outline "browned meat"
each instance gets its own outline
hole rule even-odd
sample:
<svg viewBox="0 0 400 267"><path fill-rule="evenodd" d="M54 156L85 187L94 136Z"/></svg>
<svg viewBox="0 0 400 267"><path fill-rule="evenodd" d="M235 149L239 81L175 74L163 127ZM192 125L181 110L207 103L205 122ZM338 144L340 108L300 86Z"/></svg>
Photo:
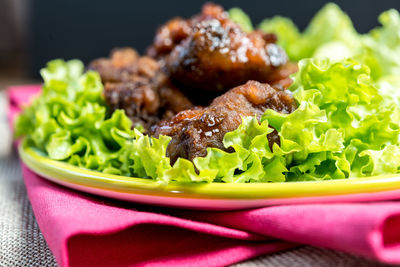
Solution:
<svg viewBox="0 0 400 267"><path fill-rule="evenodd" d="M203 7L201 13L189 19L185 19L177 17L172 19L158 29L155 36L153 44L148 48L147 54L151 57L159 59L169 54L173 49L177 45L182 41L188 37L193 31L193 27L198 23L204 20L213 19L217 19L221 20L228 21L228 15L221 6L210 3L206 3Z"/></svg>
<svg viewBox="0 0 400 267"><path fill-rule="evenodd" d="M289 76L294 73L298 71L298 65L295 63L290 62L280 67L274 71L275 72L271 74L271 80L272 80L271 84L275 87L275 86L282 87L286 89L287 88L291 85L293 81Z"/></svg>
<svg viewBox="0 0 400 267"><path fill-rule="evenodd" d="M159 28L154 39L153 45L148 49L147 54L152 57L157 58L169 54L173 48L188 36L191 32L191 27L188 21L181 18L174 18L166 23L166 24Z"/></svg>
<svg viewBox="0 0 400 267"><path fill-rule="evenodd" d="M208 92L212 95L218 95L237 85L242 84L249 80L256 80L262 82L274 83L278 81L276 73L287 63L287 57L284 51L274 43L266 43L272 38L257 31L249 34L244 33L236 24L230 23L223 24L219 21L214 19L204 21L198 24L192 34L179 45L174 48L170 55L166 60L166 70L173 81L182 86L189 95L204 95L204 91Z"/></svg>
<svg viewBox="0 0 400 267"><path fill-rule="evenodd" d="M295 102L289 91L272 87L267 84L262 84L255 81L250 81L245 84L232 89L214 100L209 107L201 108L195 108L183 111L174 116L171 120L163 121L159 124L152 127L151 134L155 136L166 135L173 137L167 149L167 154L171 159L171 163L175 162L178 157L186 158L192 161L195 157L202 156L206 156L206 147L214 147L222 149L226 151L222 143L224 135L228 132L236 129L241 124L241 117L248 116L257 116L259 119L266 109L272 109L278 112L285 113L291 113L296 107ZM276 130L268 135L270 145L280 142Z"/></svg>
<svg viewBox="0 0 400 267"><path fill-rule="evenodd" d="M221 6L209 3L203 6L202 13L186 20L180 18L176 18L168 22L158 30L153 44L148 51L148 55L157 58L165 68L166 73L179 88L197 104L205 105L210 103L213 98L225 92L231 88L251 80L255 80L272 84L281 83L285 88L292 82L288 76L296 70L292 68L293 65L287 62L287 57L284 51L276 45L276 35L255 31L247 34L237 24L230 20L228 15Z"/></svg>
<svg viewBox="0 0 400 267"><path fill-rule="evenodd" d="M180 90L173 85L168 77L162 72L160 71L153 77L152 82L155 88L157 88L161 106L165 111L170 111L174 115L179 112L193 107L192 103Z"/></svg>
<svg viewBox="0 0 400 267"><path fill-rule="evenodd" d="M129 82L111 83L106 83L104 89L104 96L107 103L110 107L112 111L116 109L123 109L128 117L132 120L134 125L140 124L144 126L146 129L160 120L158 116L158 111L160 107L160 98L156 91L147 83L128 81Z"/></svg>
<svg viewBox="0 0 400 267"><path fill-rule="evenodd" d="M98 59L93 61L88 68L97 71L100 75L105 86L104 91L104 96L107 103L110 107L112 111L116 109L124 109L126 113L135 124L141 124L147 129L152 125L158 122L163 118L170 118L178 112L193 107L192 103L171 83L169 79L160 69L158 62L151 58L146 56L140 57L134 49L127 48L113 50L109 59Z"/></svg>
<svg viewBox="0 0 400 267"><path fill-rule="evenodd" d="M110 58L102 58L94 60L89 64L88 69L98 71L104 83L113 82L142 81L143 82L150 80L158 72L160 68L157 62L153 59L147 56L139 57L138 53L133 48L120 48L118 49L114 49L111 53Z"/></svg>
<svg viewBox="0 0 400 267"><path fill-rule="evenodd" d="M195 128L211 118L219 125L210 138L205 130L198 136L189 132L188 141L182 142L192 146L192 140L199 148L189 148L188 152L183 152L183 145L176 144L177 152L171 152L191 159L196 156L204 154L206 145L218 147L222 145L221 141L224 134L239 125L241 115L262 113L275 97L280 101L274 103L290 103L281 101L281 97L288 95L284 90L293 82L288 76L297 70L297 64L288 63L285 52L276 45L276 35L254 31L246 34L237 24L230 20L228 15L221 6L209 3L204 5L201 13L189 19L174 18L159 29L152 45L145 56L140 56L133 48L113 49L110 58L94 60L88 68L98 71L105 85L104 96L112 111L116 109L124 109L135 124L141 124L147 129L161 120L172 119L171 123L166 122L156 129L168 129L177 131L175 135L182 136L176 141L184 140L184 134L177 130L182 126L187 133L186 124ZM263 84L269 95L261 105L256 107L257 98L252 99L250 91L236 88L261 87L254 82L235 88L229 93L214 100L209 108L193 108L193 104L207 105L216 97L224 93L231 88L245 83L251 79L271 84L275 89ZM174 117L179 111L190 109ZM239 94L238 100L232 99ZM197 137L202 142L194 141ZM226 99L227 106L222 105Z"/></svg>

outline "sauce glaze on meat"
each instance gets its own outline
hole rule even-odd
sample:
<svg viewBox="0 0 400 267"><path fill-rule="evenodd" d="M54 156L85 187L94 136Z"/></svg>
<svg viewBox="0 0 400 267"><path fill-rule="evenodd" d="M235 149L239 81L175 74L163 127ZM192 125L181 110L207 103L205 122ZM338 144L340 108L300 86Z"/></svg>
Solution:
<svg viewBox="0 0 400 267"><path fill-rule="evenodd" d="M274 88L267 84L263 84L255 81L249 81L245 84L237 87L214 99L210 106L203 108L194 108L180 112L171 119L160 123L159 125L153 126L150 132L153 136L166 135L171 136L172 139L167 148L167 154L171 159L171 163L175 162L178 157L186 158L192 160L196 157L201 156L205 156L207 147L215 147L226 151L222 141L225 134L236 129L242 121L242 117L253 116L260 118L266 109L272 109L278 112L285 113L290 113L295 110L296 106L294 99L289 91L278 88ZM267 135L271 148L274 142L279 144L279 137L275 131Z"/></svg>
<svg viewBox="0 0 400 267"><path fill-rule="evenodd" d="M111 111L122 108L131 119L135 125L140 123L146 129L163 119L168 119L178 112L193 107L191 101L178 89L171 83L168 77L160 69L158 62L152 58L147 56L140 57L136 51L130 48L123 48L113 50L109 59L108 58L95 60L89 65L89 69L97 71L99 73L104 84L104 96L107 103L110 107Z"/></svg>
<svg viewBox="0 0 400 267"><path fill-rule="evenodd" d="M290 113L297 107L290 92L285 90L292 82L289 75L297 71L297 65L289 62L285 53L276 43L276 35L258 31L244 32L239 25L233 22L221 6L209 3L204 5L201 13L189 19L174 18L158 29L153 44L148 48L146 56L140 56L135 50L128 48L114 50L109 58L95 60L89 65L89 69L98 71L105 86L104 93L105 100L112 110L123 109L135 124L142 124L152 136L167 135L173 137L167 149L167 153L173 164L179 156L191 160L199 156L205 156L207 147L214 147L226 150L222 142L225 134L236 129L244 116L255 116L259 119L267 108L283 113ZM275 130L267 136L270 146L274 143L279 143L279 136Z"/></svg>
<svg viewBox="0 0 400 267"><path fill-rule="evenodd" d="M153 44L148 51L148 55L155 57L162 61L165 71L177 86L196 103L204 105L209 103L217 96L236 86L251 80L255 80L272 84L279 83L286 87L291 83L286 77L297 70L297 66L288 62L286 54L276 43L276 35L255 31L246 34L240 26L230 20L228 14L220 6L209 3L204 6L201 14L187 20L176 18L168 22L158 30Z"/></svg>

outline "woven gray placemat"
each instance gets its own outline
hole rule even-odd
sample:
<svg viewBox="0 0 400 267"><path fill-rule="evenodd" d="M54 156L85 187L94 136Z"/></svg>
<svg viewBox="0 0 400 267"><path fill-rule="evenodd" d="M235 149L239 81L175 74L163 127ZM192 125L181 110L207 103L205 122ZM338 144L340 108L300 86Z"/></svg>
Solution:
<svg viewBox="0 0 400 267"><path fill-rule="evenodd" d="M2 139L0 143L0 267L13 266L58 266L45 241L35 220L34 215L29 202L23 182L17 155L11 147L11 138L5 116L6 107L4 93L0 91L0 135ZM264 256L235 265L239 267L258 266L284 267L287 266L338 266L389 266L345 253L307 246L300 248Z"/></svg>
<svg viewBox="0 0 400 267"><path fill-rule="evenodd" d="M6 158L1 158L0 169L0 262L0 266L57 266L52 254L48 248L36 222L28 199L26 195L26 191L21 176L18 159L15 154Z"/></svg>

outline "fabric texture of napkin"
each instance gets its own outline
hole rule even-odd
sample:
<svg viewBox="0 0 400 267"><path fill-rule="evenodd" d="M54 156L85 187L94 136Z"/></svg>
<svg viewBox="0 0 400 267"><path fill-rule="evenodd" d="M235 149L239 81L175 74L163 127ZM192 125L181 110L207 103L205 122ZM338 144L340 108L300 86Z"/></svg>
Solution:
<svg viewBox="0 0 400 267"><path fill-rule="evenodd" d="M90 195L62 187L43 179L22 164L24 178L30 200L39 226L50 248L61 266L111 266L152 265L179 266L189 265L204 266L219 266L228 265L260 255L288 249L304 244L344 251L389 263L400 263L400 202L393 201L361 203L323 204L311 204L265 207L251 210L218 212L194 211L151 207L121 202ZM23 105L29 104L30 98L41 90L39 86L11 87L8 92L10 106L8 115L11 123Z"/></svg>

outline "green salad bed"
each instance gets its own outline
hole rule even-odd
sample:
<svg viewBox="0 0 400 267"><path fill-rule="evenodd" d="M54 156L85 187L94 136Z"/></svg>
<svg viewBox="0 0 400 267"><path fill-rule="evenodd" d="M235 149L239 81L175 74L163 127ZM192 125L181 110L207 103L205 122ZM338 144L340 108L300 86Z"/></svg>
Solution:
<svg viewBox="0 0 400 267"><path fill-rule="evenodd" d="M224 140L225 147L232 147L235 151L230 153L214 148L208 148L207 157L197 157L193 162L179 158L172 167L165 151L171 137L162 136L158 139L145 135L137 128L132 128L132 123L121 109L111 114L102 97L103 86L98 74L91 71L84 73L84 65L78 60L67 61L59 60L51 61L41 72L44 81L42 94L17 118L15 127L17 136L25 136L29 144L47 154L49 158L64 161L77 166L107 173L127 176L149 178L165 183L170 181L189 182L223 182L230 183L253 182L274 182L337 179L370 176L400 172L400 15L396 10L388 10L378 17L382 25L366 34L360 34L355 30L349 17L334 4L328 4L314 17L304 32L300 32L289 18L277 17L264 20L257 28L267 32L275 32L278 36L278 42L286 51L291 60L298 61L299 71L292 76L294 82L290 88L298 104L297 110L290 114L281 114L268 109L259 121L253 117L244 118L238 129L225 135ZM239 9L230 9L230 17L248 31L253 29L250 19ZM276 144L270 149L266 135L272 131L269 125L276 129L280 136L280 147Z"/></svg>

